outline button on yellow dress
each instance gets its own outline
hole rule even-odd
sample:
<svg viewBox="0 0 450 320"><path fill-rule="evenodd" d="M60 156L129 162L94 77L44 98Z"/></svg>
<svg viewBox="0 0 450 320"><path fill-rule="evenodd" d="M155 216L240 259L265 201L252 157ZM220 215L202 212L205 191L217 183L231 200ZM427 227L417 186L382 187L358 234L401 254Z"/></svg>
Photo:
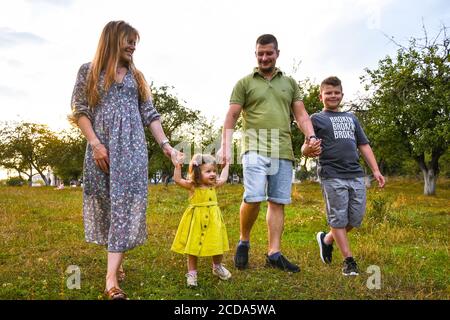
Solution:
<svg viewBox="0 0 450 320"><path fill-rule="evenodd" d="M172 251L182 254L187 254L195 256L209 256L220 255L229 250L229 246L226 228L223 219L220 209L217 203L217 198L215 188L195 188L194 193L189 200L190 204L183 214L171 248Z"/></svg>

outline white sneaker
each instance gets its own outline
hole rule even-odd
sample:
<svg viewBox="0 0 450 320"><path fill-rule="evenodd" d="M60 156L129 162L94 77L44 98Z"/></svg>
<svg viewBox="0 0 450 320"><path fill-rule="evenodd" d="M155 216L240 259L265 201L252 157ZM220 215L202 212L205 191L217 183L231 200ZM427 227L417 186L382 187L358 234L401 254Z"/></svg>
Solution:
<svg viewBox="0 0 450 320"><path fill-rule="evenodd" d="M213 275L217 276L222 280L227 280L231 278L231 274L229 270L228 270L221 264L217 267L213 267L212 274L213 272Z"/></svg>
<svg viewBox="0 0 450 320"><path fill-rule="evenodd" d="M198 286L197 281L197 277L196 273L195 275L188 273L186 274L187 282L187 286L190 287L196 287Z"/></svg>

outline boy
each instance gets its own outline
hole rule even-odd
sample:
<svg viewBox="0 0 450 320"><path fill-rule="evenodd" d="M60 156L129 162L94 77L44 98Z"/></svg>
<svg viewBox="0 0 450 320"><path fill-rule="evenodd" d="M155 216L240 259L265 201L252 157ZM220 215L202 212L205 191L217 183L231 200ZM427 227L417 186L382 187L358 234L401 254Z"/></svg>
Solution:
<svg viewBox="0 0 450 320"><path fill-rule="evenodd" d="M374 177L378 182L380 188L384 187L385 180L379 169L375 157L367 139L356 117L352 113L338 111L343 98L343 94L341 81L336 77L329 77L322 82L320 88L320 100L324 106L322 111L311 116L315 133L321 141L322 152L319 156L319 175L326 208L327 220L331 230L327 233L323 232L318 232L316 237L319 245L321 258L324 263L330 264L332 259L333 241L335 241L344 258L342 273L346 276L359 275L357 264L352 255L347 237L347 233L355 227L360 227L365 212L366 194L364 179L364 173L359 163L358 149L372 171ZM311 146L306 140L301 150L303 154L309 154Z"/></svg>

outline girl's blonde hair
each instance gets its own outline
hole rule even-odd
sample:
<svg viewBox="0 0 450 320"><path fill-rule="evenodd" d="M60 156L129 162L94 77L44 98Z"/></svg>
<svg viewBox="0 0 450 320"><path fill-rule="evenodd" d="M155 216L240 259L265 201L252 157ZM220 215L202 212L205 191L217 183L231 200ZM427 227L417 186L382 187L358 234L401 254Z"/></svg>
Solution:
<svg viewBox="0 0 450 320"><path fill-rule="evenodd" d="M104 28L100 37L96 52L90 68L87 80L87 98L89 107L95 107L98 103L100 98L99 87L99 83L101 72L105 71L103 89L106 92L115 81L115 75L123 45L127 43L129 37L136 37L137 42L139 39L139 32L129 24L123 21L110 21ZM143 75L135 66L132 59L128 66L132 73L138 85L139 98L142 103L151 97L150 89Z"/></svg>
<svg viewBox="0 0 450 320"><path fill-rule="evenodd" d="M217 165L216 160L212 155L206 154L195 154L192 158L189 165L189 176L190 180L194 183L195 186L200 186L201 184L201 166L204 164L212 164L215 166Z"/></svg>

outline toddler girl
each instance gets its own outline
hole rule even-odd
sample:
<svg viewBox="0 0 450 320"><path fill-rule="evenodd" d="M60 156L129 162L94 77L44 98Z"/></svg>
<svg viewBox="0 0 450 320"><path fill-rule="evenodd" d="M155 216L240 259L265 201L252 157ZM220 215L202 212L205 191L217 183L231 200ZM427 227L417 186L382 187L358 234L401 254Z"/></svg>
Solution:
<svg viewBox="0 0 450 320"><path fill-rule="evenodd" d="M175 237L172 245L171 250L178 253L188 255L188 262L187 285L191 287L197 287L197 263L198 257L211 256L213 262L212 273L222 280L227 280L231 278L231 273L221 264L224 252L229 250L229 246L226 228L223 219L217 200L215 189L225 184L228 178L229 164L227 163L222 170L220 177L217 179L217 165L214 157L210 155L195 154L189 165L189 180L182 179L181 168L182 164L178 163L175 168L174 177L176 184L190 191L189 204L182 217Z"/></svg>

